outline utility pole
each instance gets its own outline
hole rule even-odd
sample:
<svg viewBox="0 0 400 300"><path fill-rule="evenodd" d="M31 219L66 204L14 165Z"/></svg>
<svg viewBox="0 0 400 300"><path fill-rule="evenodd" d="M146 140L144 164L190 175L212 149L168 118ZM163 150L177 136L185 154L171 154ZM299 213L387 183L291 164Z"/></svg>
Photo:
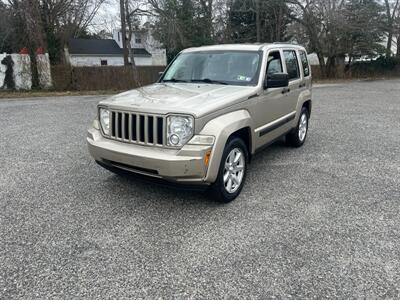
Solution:
<svg viewBox="0 0 400 300"><path fill-rule="evenodd" d="M128 56L127 42L126 37L126 26L125 9L124 0L120 0L120 10L121 24L122 42L123 48L124 64L126 67L129 63Z"/></svg>

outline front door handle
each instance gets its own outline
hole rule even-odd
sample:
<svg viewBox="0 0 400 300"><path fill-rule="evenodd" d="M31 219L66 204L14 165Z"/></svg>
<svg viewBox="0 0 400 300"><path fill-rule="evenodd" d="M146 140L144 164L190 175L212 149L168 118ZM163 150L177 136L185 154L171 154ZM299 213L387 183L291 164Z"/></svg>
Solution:
<svg viewBox="0 0 400 300"><path fill-rule="evenodd" d="M285 94L290 92L290 88L285 88L282 90L282 94Z"/></svg>

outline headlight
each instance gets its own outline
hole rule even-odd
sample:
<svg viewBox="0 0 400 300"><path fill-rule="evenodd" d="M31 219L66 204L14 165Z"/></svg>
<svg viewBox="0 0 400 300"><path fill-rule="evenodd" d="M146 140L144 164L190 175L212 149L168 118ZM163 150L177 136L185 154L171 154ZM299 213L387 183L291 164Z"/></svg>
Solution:
<svg viewBox="0 0 400 300"><path fill-rule="evenodd" d="M176 115L167 117L167 144L170 146L182 146L186 144L190 139L193 135L194 126L194 122L193 117L189 116L174 116Z"/></svg>
<svg viewBox="0 0 400 300"><path fill-rule="evenodd" d="M104 108L100 108L99 112L100 123L103 131L105 135L109 135L110 133L110 111Z"/></svg>

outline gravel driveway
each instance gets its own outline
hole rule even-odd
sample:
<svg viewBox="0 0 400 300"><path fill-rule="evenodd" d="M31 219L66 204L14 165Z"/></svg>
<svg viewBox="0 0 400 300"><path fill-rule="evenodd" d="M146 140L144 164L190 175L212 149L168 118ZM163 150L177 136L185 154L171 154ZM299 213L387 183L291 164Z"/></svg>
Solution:
<svg viewBox="0 0 400 300"><path fill-rule="evenodd" d="M86 130L94 116L96 104L102 97L70 97L0 101L0 299L87 298L172 298L176 299L257 298L400 298L400 80L321 85L314 90L314 104L308 141L302 149L292 149L279 142L257 155L250 167L247 183L240 197L231 204L223 205L210 201L201 193L177 190L114 175L96 165L88 155L85 142Z"/></svg>

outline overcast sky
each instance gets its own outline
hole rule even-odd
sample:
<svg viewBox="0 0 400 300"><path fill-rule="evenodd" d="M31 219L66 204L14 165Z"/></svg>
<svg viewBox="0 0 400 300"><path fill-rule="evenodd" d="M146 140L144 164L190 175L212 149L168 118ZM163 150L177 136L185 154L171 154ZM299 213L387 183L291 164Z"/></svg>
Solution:
<svg viewBox="0 0 400 300"><path fill-rule="evenodd" d="M103 29L107 31L112 32L113 29L117 29L120 25L119 4L119 0L108 0L100 9L97 16L93 19L93 24L90 29L93 32L98 32Z"/></svg>

